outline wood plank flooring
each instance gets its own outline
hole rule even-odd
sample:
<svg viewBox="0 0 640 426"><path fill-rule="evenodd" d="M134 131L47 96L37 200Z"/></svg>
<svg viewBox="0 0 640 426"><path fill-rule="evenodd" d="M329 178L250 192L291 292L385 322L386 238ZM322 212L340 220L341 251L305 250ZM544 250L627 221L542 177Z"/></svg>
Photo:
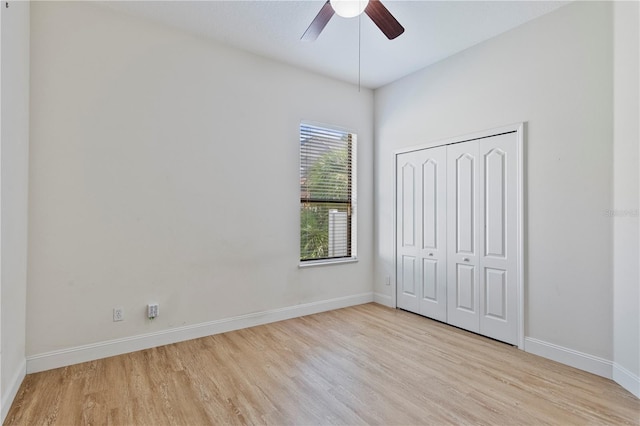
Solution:
<svg viewBox="0 0 640 426"><path fill-rule="evenodd" d="M452 424L533 425L640 424L640 401L612 381L526 353L515 348L419 316L373 304L367 304L156 348L30 375L26 377L8 414L5 425L190 425L263 424L285 425L348 424L383 424L387 425Z"/></svg>

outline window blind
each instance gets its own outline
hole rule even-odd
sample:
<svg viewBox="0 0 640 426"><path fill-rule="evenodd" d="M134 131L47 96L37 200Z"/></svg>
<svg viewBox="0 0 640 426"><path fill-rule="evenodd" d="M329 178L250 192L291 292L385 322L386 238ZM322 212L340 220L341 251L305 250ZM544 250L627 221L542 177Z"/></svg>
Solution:
<svg viewBox="0 0 640 426"><path fill-rule="evenodd" d="M355 167L355 134L343 131L301 123L300 128L300 255L301 261L354 257L353 242L354 227L355 191L354 173Z"/></svg>

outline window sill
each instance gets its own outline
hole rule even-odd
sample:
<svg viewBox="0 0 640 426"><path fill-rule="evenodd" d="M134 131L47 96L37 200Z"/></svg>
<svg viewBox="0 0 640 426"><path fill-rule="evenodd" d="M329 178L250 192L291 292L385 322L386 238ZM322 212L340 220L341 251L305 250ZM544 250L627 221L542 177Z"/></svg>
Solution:
<svg viewBox="0 0 640 426"><path fill-rule="evenodd" d="M315 261L307 261L299 263L299 268L306 268L310 267L323 266L340 264L357 263L358 259L354 257L352 258L330 259L319 260Z"/></svg>

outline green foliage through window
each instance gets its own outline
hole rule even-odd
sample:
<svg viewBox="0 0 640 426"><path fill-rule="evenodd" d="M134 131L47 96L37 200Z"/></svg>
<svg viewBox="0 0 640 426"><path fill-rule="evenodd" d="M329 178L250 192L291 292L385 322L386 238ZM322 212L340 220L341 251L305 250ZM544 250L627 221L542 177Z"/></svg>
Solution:
<svg viewBox="0 0 640 426"><path fill-rule="evenodd" d="M300 172L301 194L300 227L300 257L301 261L348 257L353 256L352 243L352 235L355 186L353 180L353 154L355 146L355 134L303 124L300 127Z"/></svg>

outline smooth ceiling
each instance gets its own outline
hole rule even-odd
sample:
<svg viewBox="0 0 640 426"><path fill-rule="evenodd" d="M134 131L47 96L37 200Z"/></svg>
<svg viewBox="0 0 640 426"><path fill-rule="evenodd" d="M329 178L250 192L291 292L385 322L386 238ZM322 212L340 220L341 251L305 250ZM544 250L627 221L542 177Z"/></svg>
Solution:
<svg viewBox="0 0 640 426"><path fill-rule="evenodd" d="M302 42L300 38L323 4L324 0L188 1L171 1L113 1L100 3L111 8L136 16L162 23L248 51L352 83L360 82L363 87L377 88L540 16L568 3L567 1L423 1L383 0L384 4L406 29L405 33L393 41L388 41L368 17L346 19L335 15L315 42Z"/></svg>

